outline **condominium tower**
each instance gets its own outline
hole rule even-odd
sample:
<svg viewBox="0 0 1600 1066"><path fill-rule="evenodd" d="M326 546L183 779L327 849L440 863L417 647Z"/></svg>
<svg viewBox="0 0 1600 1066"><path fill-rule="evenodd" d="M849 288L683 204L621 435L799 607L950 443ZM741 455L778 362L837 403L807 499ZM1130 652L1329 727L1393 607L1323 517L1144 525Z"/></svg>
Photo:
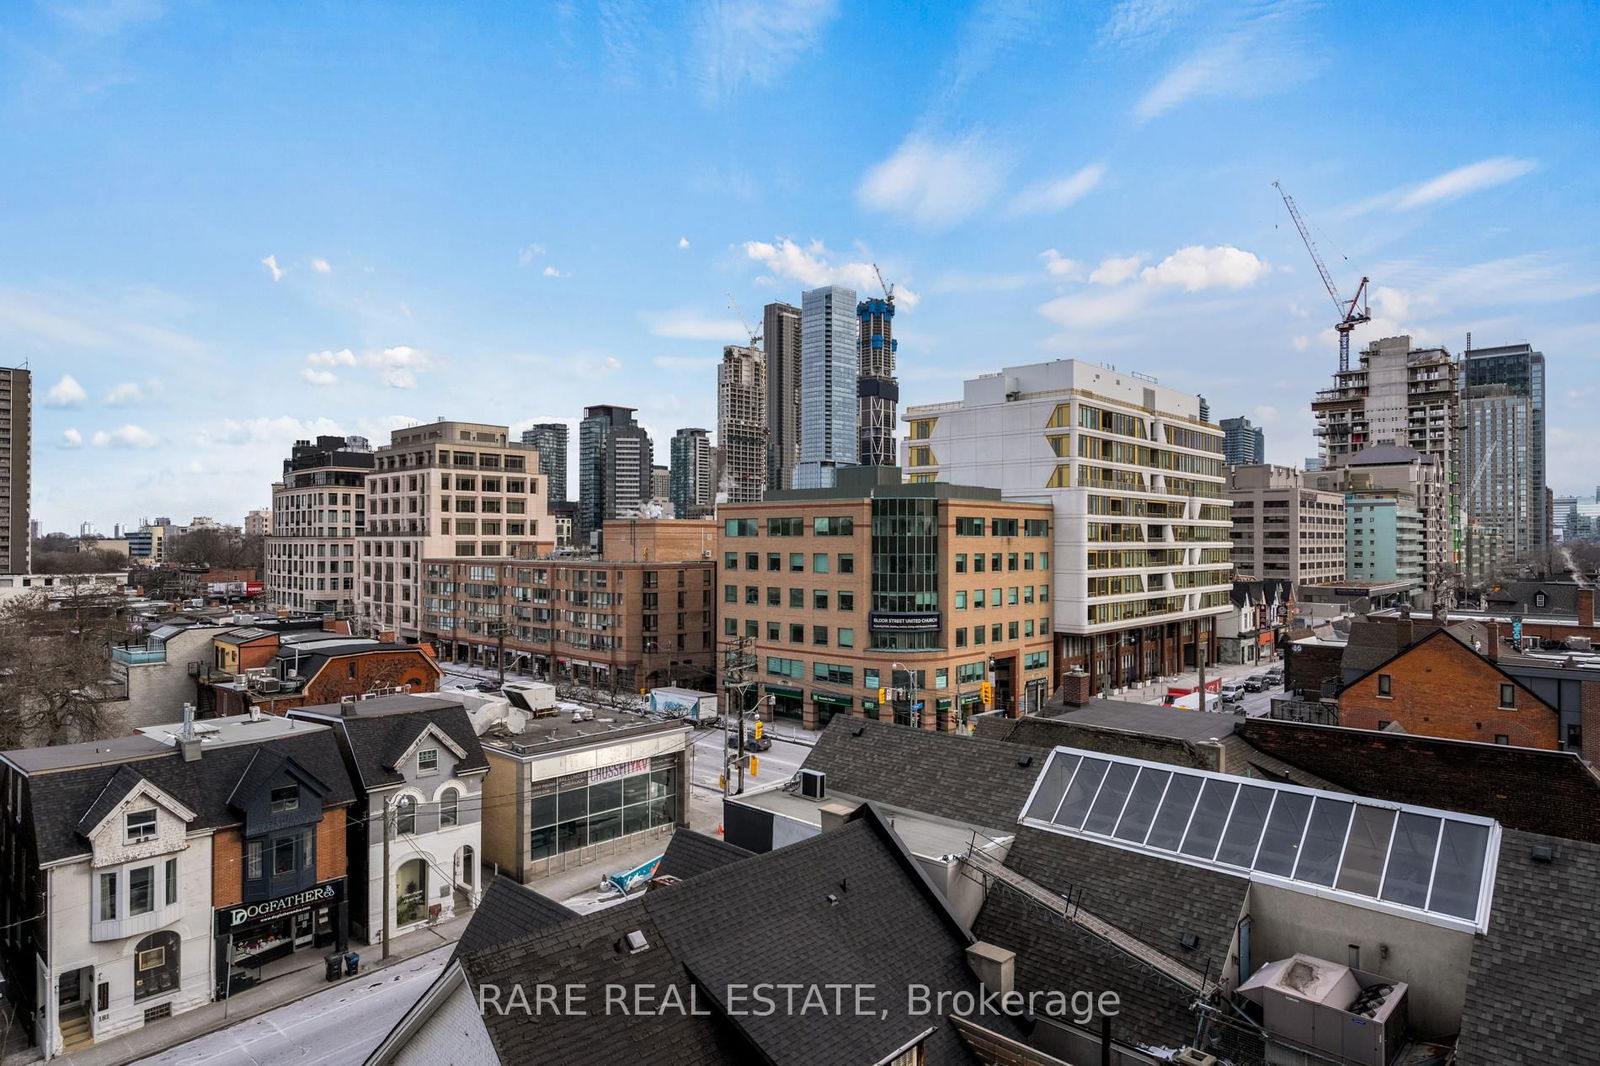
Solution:
<svg viewBox="0 0 1600 1066"><path fill-rule="evenodd" d="M1073 359L1004 369L967 381L959 401L906 409L907 435L901 447L910 479L998 487L1007 500L1049 502L1054 506L1052 615L1059 671L1078 666L1091 673L1097 687L1176 673L1193 666L1201 653L1216 662L1216 617L1231 609L1232 565L1230 508L1223 468L1223 433L1201 419L1199 397L1162 386L1148 377Z"/></svg>
<svg viewBox="0 0 1600 1066"><path fill-rule="evenodd" d="M771 303L764 308L763 337L765 364L765 425L767 433L767 474L764 487L783 489L791 488L794 470L799 463L800 437L802 319L801 309L785 303Z"/></svg>
<svg viewBox="0 0 1600 1066"><path fill-rule="evenodd" d="M670 446L670 496L677 519L700 518L711 512L714 501L714 488L712 478L712 452L708 431L702 428L682 428L675 433Z"/></svg>
<svg viewBox="0 0 1600 1066"><path fill-rule="evenodd" d="M358 539L364 531L366 509L365 480L376 464L371 444L363 437L319 436L315 441L297 440L283 463L283 479L272 486L271 531L266 541L264 586L270 601L278 607L350 618L356 599L356 560ZM160 539L152 532L146 552L157 556Z"/></svg>
<svg viewBox="0 0 1600 1066"><path fill-rule="evenodd" d="M1514 557L1544 551L1550 539L1545 502L1547 479L1544 355L1524 343L1464 351L1462 363L1464 449L1462 481L1471 497L1464 502L1467 520L1496 529L1506 551Z"/></svg>
<svg viewBox="0 0 1600 1066"><path fill-rule="evenodd" d="M1231 502L1233 564L1238 578L1287 579L1296 586L1342 581L1345 577L1345 498L1341 492L1319 490L1306 483L1307 475L1291 467L1259 464L1229 467L1227 477Z"/></svg>
<svg viewBox="0 0 1600 1066"><path fill-rule="evenodd" d="M25 369L0 367L0 574L25 574L31 572L30 505L31 451L31 372Z"/></svg>
<svg viewBox="0 0 1600 1066"><path fill-rule="evenodd" d="M586 546L605 520L628 516L638 517L642 506L652 498L653 445L649 435L633 418L635 408L596 404L587 408L579 429L579 527L574 533L581 546Z"/></svg>
<svg viewBox="0 0 1600 1066"><path fill-rule="evenodd" d="M859 324L858 440L858 460L861 465L872 466L895 465L898 461L895 444L898 383L894 375L897 343L893 337L894 302L891 290L882 298L869 298L856 305Z"/></svg>
<svg viewBox="0 0 1600 1066"><path fill-rule="evenodd" d="M731 503L749 503L761 500L771 473L768 428L767 361L762 350L754 347L729 345L724 348L722 361L718 369L718 470L715 489L718 498Z"/></svg>
<svg viewBox="0 0 1600 1066"><path fill-rule="evenodd" d="M548 491L548 500L552 503L567 501L567 485L569 428L565 423L538 423L523 431L521 441L536 448L539 454L539 469L545 480Z"/></svg>
<svg viewBox="0 0 1600 1066"><path fill-rule="evenodd" d="M1255 427L1247 417L1224 419L1219 423L1224 432L1224 462L1228 467L1265 464L1264 431L1259 427Z"/></svg>
<svg viewBox="0 0 1600 1066"><path fill-rule="evenodd" d="M802 293L801 421L799 465L793 478L793 488L832 488L836 468L858 464L859 321L856 316L856 292L843 286L828 286Z"/></svg>

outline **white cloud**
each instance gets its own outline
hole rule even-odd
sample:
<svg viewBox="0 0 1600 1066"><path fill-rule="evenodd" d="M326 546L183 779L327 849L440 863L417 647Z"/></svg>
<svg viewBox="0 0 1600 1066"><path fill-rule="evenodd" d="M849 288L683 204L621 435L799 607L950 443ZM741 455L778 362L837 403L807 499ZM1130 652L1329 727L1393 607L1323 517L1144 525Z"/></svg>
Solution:
<svg viewBox="0 0 1600 1066"><path fill-rule="evenodd" d="M1079 330L1090 330L1120 322L1135 315L1145 308L1151 297L1151 289L1143 286L1124 286L1105 290L1094 290L1059 297L1048 302L1039 309L1042 314L1064 326Z"/></svg>
<svg viewBox="0 0 1600 1066"><path fill-rule="evenodd" d="M1507 183L1532 171L1536 166L1535 160L1496 157L1458 168L1422 183L1400 198L1396 210L1408 210L1427 205L1456 199L1472 193Z"/></svg>
<svg viewBox="0 0 1600 1066"><path fill-rule="evenodd" d="M1012 216L1060 211L1081 199L1096 187L1103 178L1106 168L1102 163L1088 165L1069 175L1032 184L1018 193L1011 203L1008 212Z"/></svg>
<svg viewBox="0 0 1600 1066"><path fill-rule="evenodd" d="M413 389L417 386L416 371L431 368L431 358L423 351L406 346L397 346L384 349L378 352L370 352L363 356L363 362L376 370L381 380L391 388Z"/></svg>
<svg viewBox="0 0 1600 1066"><path fill-rule="evenodd" d="M694 73L707 100L725 100L746 85L763 86L771 84L814 46L823 29L838 14L838 0L724 0L702 6L694 36Z"/></svg>
<svg viewBox="0 0 1600 1066"><path fill-rule="evenodd" d="M1258 405L1251 410L1254 423L1261 426L1268 426L1276 424L1280 418L1280 413L1277 408L1271 405Z"/></svg>
<svg viewBox="0 0 1600 1066"><path fill-rule="evenodd" d="M830 285L840 285L853 288L859 295L878 292L877 276L872 263L866 261L832 262L828 251L820 240L814 240L804 247L789 239L781 238L774 243L749 240L742 246L748 258L761 263L771 274L771 280L794 282L807 289ZM903 284L895 284L896 305L903 310L914 309L920 298L918 294Z"/></svg>
<svg viewBox="0 0 1600 1066"><path fill-rule="evenodd" d="M307 354L305 358L308 364L314 366L352 366L356 364L356 357L350 349L342 349L337 351L331 350Z"/></svg>
<svg viewBox="0 0 1600 1066"><path fill-rule="evenodd" d="M75 428L69 428L64 430L60 447L67 449L74 449L81 448L84 442L84 439L80 431Z"/></svg>
<svg viewBox="0 0 1600 1066"><path fill-rule="evenodd" d="M1114 45L1129 45L1153 40L1163 36L1191 5L1189 0L1121 0L1115 7L1100 33L1101 42Z"/></svg>
<svg viewBox="0 0 1600 1066"><path fill-rule="evenodd" d="M558 270L555 267L546 265L542 271L542 276L553 278L564 277L569 275Z"/></svg>
<svg viewBox="0 0 1600 1066"><path fill-rule="evenodd" d="M312 258L311 265L314 271L321 274L330 274L332 271L332 267L326 259L320 258Z"/></svg>
<svg viewBox="0 0 1600 1066"><path fill-rule="evenodd" d="M680 249L686 249L690 247L690 242L687 237L680 237L677 243L677 247Z"/></svg>
<svg viewBox="0 0 1600 1066"><path fill-rule="evenodd" d="M1190 246L1178 250L1154 267L1145 268L1140 275L1146 283L1179 285L1191 292L1218 287L1237 290L1252 285L1269 271L1268 266L1254 254L1231 246Z"/></svg>
<svg viewBox="0 0 1600 1066"><path fill-rule="evenodd" d="M279 282L286 272L278 267L275 254L264 257L259 262L268 268L274 282Z"/></svg>
<svg viewBox="0 0 1600 1066"><path fill-rule="evenodd" d="M1113 286L1132 279L1137 273L1143 262L1143 257L1137 255L1126 257L1108 257L1102 260L1098 267L1089 275L1089 282L1095 284Z"/></svg>
<svg viewBox="0 0 1600 1066"><path fill-rule="evenodd" d="M660 337L704 341L714 341L737 343L748 339L743 326L734 318L720 318L684 310L645 312L641 315L649 325L649 330L652 335Z"/></svg>
<svg viewBox="0 0 1600 1066"><path fill-rule="evenodd" d="M1321 64L1316 56L1308 52L1303 40L1308 32L1295 18L1313 5L1302 0L1270 0L1262 5L1239 9L1251 12L1217 38L1201 46L1168 71L1136 102L1133 112L1136 121L1147 122L1188 101L1209 97L1252 97L1264 95L1310 77Z"/></svg>
<svg viewBox="0 0 1600 1066"><path fill-rule="evenodd" d="M329 371L315 369L310 367L301 369L301 376L312 385L321 387L330 386L338 383L339 379L336 375Z"/></svg>
<svg viewBox="0 0 1600 1066"><path fill-rule="evenodd" d="M91 443L98 447L131 448L146 449L155 447L159 442L157 437L147 429L134 424L126 424L116 429L109 431L96 431L91 438Z"/></svg>
<svg viewBox="0 0 1600 1066"><path fill-rule="evenodd" d="M538 243L530 243L519 250L518 255L519 265L526 267L531 265L535 259L545 253L545 247Z"/></svg>
<svg viewBox="0 0 1600 1066"><path fill-rule="evenodd" d="M858 200L864 205L930 228L943 228L967 218L988 204L996 196L1008 166L996 149L976 134L942 143L911 134L889 158L869 169L857 190Z"/></svg>
<svg viewBox="0 0 1600 1066"><path fill-rule="evenodd" d="M1084 268L1080 262L1062 257L1055 247L1040 253L1040 258L1044 263L1046 269L1049 274L1069 280L1082 280Z"/></svg>
<svg viewBox="0 0 1600 1066"><path fill-rule="evenodd" d="M166 10L162 0L91 0L91 2L57 3L46 5L48 12L91 37L106 37L116 35L133 24L160 19Z"/></svg>
<svg viewBox="0 0 1600 1066"><path fill-rule="evenodd" d="M1303 335L1297 335L1292 338L1291 342L1296 351L1305 352L1309 346L1310 342L1310 337Z"/></svg>
<svg viewBox="0 0 1600 1066"><path fill-rule="evenodd" d="M80 407L87 401L87 393L74 377L66 373L46 393L46 406L55 407Z"/></svg>
<svg viewBox="0 0 1600 1066"><path fill-rule="evenodd" d="M124 406L138 404L144 402L146 398L140 385L131 382L116 385L109 390L105 399L105 403L110 406Z"/></svg>

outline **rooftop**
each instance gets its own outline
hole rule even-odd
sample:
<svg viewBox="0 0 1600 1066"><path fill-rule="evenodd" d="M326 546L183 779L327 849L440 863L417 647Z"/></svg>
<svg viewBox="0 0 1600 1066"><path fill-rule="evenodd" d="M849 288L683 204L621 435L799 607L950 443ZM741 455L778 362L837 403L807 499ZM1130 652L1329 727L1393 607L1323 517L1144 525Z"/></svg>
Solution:
<svg viewBox="0 0 1600 1066"><path fill-rule="evenodd" d="M956 821L877 802L876 807L890 822L910 853L921 858L938 859L964 853L973 842L973 823ZM821 808L834 804L856 808L869 801L862 798L835 791L830 786L824 799L811 799L782 786L729 797L728 802L756 808L820 829L822 823ZM980 835L993 840L1008 840L1017 832L1015 825L999 826L979 825Z"/></svg>
<svg viewBox="0 0 1600 1066"><path fill-rule="evenodd" d="M264 714L258 716L242 715L198 720L193 723L194 732L206 749L252 743L297 734L320 731L326 727L277 716ZM137 732L169 749L176 746L184 726L180 723L140 727Z"/></svg>
<svg viewBox="0 0 1600 1066"><path fill-rule="evenodd" d="M1220 740L1232 734L1239 717L1229 713L1212 713L1126 701L1092 699L1082 707L1066 707L1063 712L1049 716L1065 723L1127 730L1181 740L1196 741Z"/></svg>
<svg viewBox="0 0 1600 1066"><path fill-rule="evenodd" d="M623 710L586 712L581 719L566 711L540 717L529 717L522 731L513 734L502 722L490 727L480 738L483 747L514 757L531 757L569 748L616 742L652 734L681 733L686 736L692 727L684 721L675 719L663 720Z"/></svg>

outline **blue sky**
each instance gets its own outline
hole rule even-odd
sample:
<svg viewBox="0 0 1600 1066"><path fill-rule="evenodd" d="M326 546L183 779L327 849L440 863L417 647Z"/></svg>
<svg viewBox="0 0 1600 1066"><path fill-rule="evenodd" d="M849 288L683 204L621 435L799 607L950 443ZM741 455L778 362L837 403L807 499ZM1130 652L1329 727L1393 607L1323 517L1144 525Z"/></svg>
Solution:
<svg viewBox="0 0 1600 1066"><path fill-rule="evenodd" d="M1452 348L1529 339L1548 356L1552 486L1585 491L1600 481L1589 455L1600 346L1600 9L1580 3L1226 4L1131 0L1116 4L739 2L241 4L202 0L8 0L0 13L0 358L36 371L35 512L50 529L207 513L232 522L261 505L292 440L326 431L369 435L438 415L510 424L579 416L587 403L636 405L662 456L676 427L715 425L715 361L743 333L727 293L756 321L762 304L828 281L869 287L873 261L898 288L902 395L909 404L957 398L964 376L1069 355L1139 370L1210 397L1214 418L1247 413L1265 425L1271 461L1296 464L1314 452L1308 402L1336 365L1333 309L1271 183L1280 179L1301 205L1346 296L1364 272L1374 279L1373 322L1356 343L1399 332Z"/></svg>

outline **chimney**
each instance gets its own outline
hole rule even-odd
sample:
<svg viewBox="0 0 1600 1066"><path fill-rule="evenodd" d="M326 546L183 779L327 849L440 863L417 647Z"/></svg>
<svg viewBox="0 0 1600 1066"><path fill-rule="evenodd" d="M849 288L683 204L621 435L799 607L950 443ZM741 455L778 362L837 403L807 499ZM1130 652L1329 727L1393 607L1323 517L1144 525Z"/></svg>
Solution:
<svg viewBox="0 0 1600 1066"><path fill-rule="evenodd" d="M1594 589L1590 587L1580 587L1577 591L1577 605L1578 625L1585 627L1594 627L1595 621Z"/></svg>
<svg viewBox="0 0 1600 1066"><path fill-rule="evenodd" d="M980 941L968 946L966 953L968 965L988 993L997 998L1007 996L1015 990L1014 973L1016 952L985 942Z"/></svg>
<svg viewBox="0 0 1600 1066"><path fill-rule="evenodd" d="M839 828L848 822L855 813L856 808L844 803L830 802L822 805L818 808L820 821L820 828L824 832Z"/></svg>
<svg viewBox="0 0 1600 1066"><path fill-rule="evenodd" d="M1580 712L1581 756L1593 766L1600 758L1600 682L1586 681L1581 684L1581 708Z"/></svg>
<svg viewBox="0 0 1600 1066"><path fill-rule="evenodd" d="M1079 707L1085 706L1092 697L1092 687L1089 675L1080 667L1074 666L1064 677L1062 690L1064 701L1068 706Z"/></svg>
<svg viewBox="0 0 1600 1066"><path fill-rule="evenodd" d="M1499 657L1502 638L1500 627L1497 621L1487 622L1484 654L1490 661L1497 662Z"/></svg>
<svg viewBox="0 0 1600 1066"><path fill-rule="evenodd" d="M1402 650L1411 646L1414 641L1414 625L1412 619L1408 616L1398 619L1395 623L1397 628L1396 637L1396 650Z"/></svg>
<svg viewBox="0 0 1600 1066"><path fill-rule="evenodd" d="M183 708L183 715L182 724L179 735L180 740L189 741L195 739L194 721L195 707L193 703L184 703Z"/></svg>
<svg viewBox="0 0 1600 1066"><path fill-rule="evenodd" d="M340 696L340 716L353 716L357 714L357 699L354 695Z"/></svg>

